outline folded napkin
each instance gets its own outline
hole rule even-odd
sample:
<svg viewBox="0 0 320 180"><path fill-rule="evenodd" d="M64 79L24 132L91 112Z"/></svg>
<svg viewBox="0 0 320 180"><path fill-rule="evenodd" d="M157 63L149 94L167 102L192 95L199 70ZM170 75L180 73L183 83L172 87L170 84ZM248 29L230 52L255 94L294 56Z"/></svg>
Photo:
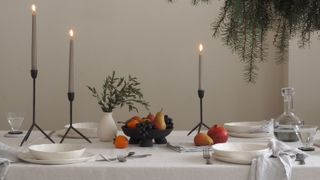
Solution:
<svg viewBox="0 0 320 180"><path fill-rule="evenodd" d="M274 139L272 139L269 143L268 145L272 151L272 155L276 158L271 158L269 153L265 155L255 158L257 159L253 159L250 170L249 175L249 180L268 180L272 179L277 180L289 180L291 177L292 167L295 160L298 153L302 154L307 157L307 154L301 151L296 148L293 148L285 144L284 143Z"/></svg>
<svg viewBox="0 0 320 180"><path fill-rule="evenodd" d="M176 144L167 142L167 147L175 151L180 152L202 152L204 147L198 146L194 146L193 144L189 143L182 143Z"/></svg>
<svg viewBox="0 0 320 180"><path fill-rule="evenodd" d="M1 142L0 143L0 180L4 180L5 177L9 167L11 161L12 162L18 161L17 154L17 150Z"/></svg>

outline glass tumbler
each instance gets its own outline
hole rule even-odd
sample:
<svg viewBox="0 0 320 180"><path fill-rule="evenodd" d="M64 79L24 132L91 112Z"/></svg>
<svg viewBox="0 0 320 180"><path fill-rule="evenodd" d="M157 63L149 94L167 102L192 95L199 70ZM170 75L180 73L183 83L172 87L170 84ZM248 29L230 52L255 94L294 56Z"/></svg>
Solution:
<svg viewBox="0 0 320 180"><path fill-rule="evenodd" d="M9 133L10 134L20 134L23 133L19 130L24 120L24 113L18 112L7 112L6 115L6 117L11 129Z"/></svg>

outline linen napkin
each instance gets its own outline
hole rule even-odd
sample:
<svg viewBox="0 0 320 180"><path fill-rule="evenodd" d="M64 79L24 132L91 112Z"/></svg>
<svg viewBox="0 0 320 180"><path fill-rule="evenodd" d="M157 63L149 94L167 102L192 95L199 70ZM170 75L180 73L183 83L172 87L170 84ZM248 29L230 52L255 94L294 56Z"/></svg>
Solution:
<svg viewBox="0 0 320 180"><path fill-rule="evenodd" d="M18 161L17 154L17 150L1 142L0 143L0 180L4 180L5 177L9 167L11 161L12 162Z"/></svg>
<svg viewBox="0 0 320 180"><path fill-rule="evenodd" d="M178 143L180 144L176 143L177 144L173 143L169 143L168 141L167 146L168 148L178 152L202 152L204 147L199 146L195 146L191 143Z"/></svg>
<svg viewBox="0 0 320 180"><path fill-rule="evenodd" d="M307 154L301 151L296 148L293 148L285 144L284 143L274 139L272 139L269 143L268 145L272 151L272 155L276 157L277 158L270 158L270 154L268 154L258 157L255 159L253 159L250 170L249 175L249 180L268 180L272 179L277 180L289 180L291 179L292 167L294 163L296 156L297 153L303 154L307 158Z"/></svg>

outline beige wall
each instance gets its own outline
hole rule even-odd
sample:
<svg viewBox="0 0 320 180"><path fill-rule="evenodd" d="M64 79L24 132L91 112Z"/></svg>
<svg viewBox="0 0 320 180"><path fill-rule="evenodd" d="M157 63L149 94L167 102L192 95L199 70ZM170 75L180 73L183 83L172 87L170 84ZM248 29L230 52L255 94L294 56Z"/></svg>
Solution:
<svg viewBox="0 0 320 180"><path fill-rule="evenodd" d="M39 75L37 81L37 119L40 125L48 129L58 129L68 122L67 80L68 76L68 28L73 27L76 33L75 50L76 95L74 107L75 122L86 121L99 121L102 113L95 100L91 96L85 85L100 86L106 74L110 74L112 70L116 70L118 74L124 75L131 74L138 77L142 83L142 87L146 100L151 101L151 110L156 113L162 106L166 113L173 117L176 129L191 129L199 117L199 107L197 95L197 46L200 41L206 46L203 54L204 66L204 86L205 90L204 109L205 122L209 125L231 121L250 121L266 119L279 115L282 110L282 100L280 94L280 89L283 85L284 72L283 66L276 65L272 62L261 64L257 83L253 85L245 83L241 76L243 67L238 58L217 39L213 39L210 24L216 17L222 1L213 1L208 5L193 7L189 1L177 1L173 4L168 3L164 0L107 0L54 0L25 1L0 0L0 84L0 129L8 129L4 113L8 111L26 111L26 117L23 127L27 128L31 124L32 80L30 76L30 49L31 19L30 6L34 1L38 7L38 61ZM136 113L128 113L127 109L115 110L114 116L115 120L125 120ZM273 46L268 46L271 52L268 58L273 61ZM142 115L147 112L142 110Z"/></svg>
<svg viewBox="0 0 320 180"><path fill-rule="evenodd" d="M294 109L297 115L298 116L305 121L306 124L315 124L320 125L320 113L319 109L320 105L320 98L319 94L320 90L320 80L318 79L320 75L319 70L320 65L319 56L319 49L320 43L317 35L313 37L311 46L304 49L299 48L297 44L298 40L294 40L290 42L289 58L290 59L289 68L289 85L295 88L296 92L294 102Z"/></svg>

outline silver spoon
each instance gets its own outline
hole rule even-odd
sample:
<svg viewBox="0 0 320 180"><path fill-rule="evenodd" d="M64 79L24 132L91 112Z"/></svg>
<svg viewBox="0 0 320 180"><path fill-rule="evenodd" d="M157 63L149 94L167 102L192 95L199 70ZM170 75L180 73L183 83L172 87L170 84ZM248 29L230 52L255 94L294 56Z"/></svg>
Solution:
<svg viewBox="0 0 320 180"><path fill-rule="evenodd" d="M135 152L129 152L127 155L123 156L124 155L119 155L117 156L117 160L120 162L126 162L128 157L129 157L135 154Z"/></svg>
<svg viewBox="0 0 320 180"><path fill-rule="evenodd" d="M130 152L126 155L118 155L117 158L108 158L102 154L99 154L101 158L102 156L103 160L108 161L108 162L118 160L120 162L125 162L127 157L133 156L135 153L136 152Z"/></svg>

